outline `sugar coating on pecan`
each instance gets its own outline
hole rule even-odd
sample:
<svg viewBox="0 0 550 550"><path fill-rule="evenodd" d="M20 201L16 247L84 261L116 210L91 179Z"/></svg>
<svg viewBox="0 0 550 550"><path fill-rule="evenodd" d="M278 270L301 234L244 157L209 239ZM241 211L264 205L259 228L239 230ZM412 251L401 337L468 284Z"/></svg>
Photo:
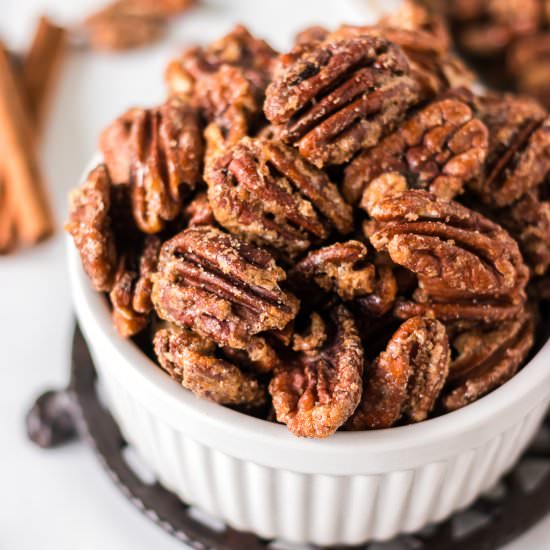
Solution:
<svg viewBox="0 0 550 550"><path fill-rule="evenodd" d="M111 183L106 165L100 164L91 171L84 183L70 194L69 219L65 228L73 237L75 245L79 252L84 270L97 291L109 291L113 284L116 267L116 249L110 213L111 199Z"/></svg>
<svg viewBox="0 0 550 550"><path fill-rule="evenodd" d="M269 386L277 421L286 424L292 433L301 437L323 438L332 435L351 415L360 401L363 369L363 351L360 339L353 317L344 306L338 306L332 311L328 338L318 348L302 352L288 365L276 370Z"/></svg>
<svg viewBox="0 0 550 550"><path fill-rule="evenodd" d="M402 324L390 340L385 351L381 353L372 365L366 368L362 399L357 409L346 425L347 429L353 430L376 429L391 427L403 416L415 423L424 420L432 410L447 378L450 362L450 350L445 327L438 321L431 318L413 317Z"/></svg>
<svg viewBox="0 0 550 550"><path fill-rule="evenodd" d="M204 48L196 46L187 49L167 66L165 74L166 81L170 92L183 97L192 97L198 88L197 83L202 83L204 78L214 73L224 65L243 69L247 80L258 90L264 90L269 80L272 64L277 54L265 41L255 37L242 25L237 25L233 30L223 37Z"/></svg>
<svg viewBox="0 0 550 550"><path fill-rule="evenodd" d="M152 299L159 316L179 326L191 329L201 335L212 339L220 345L246 350L255 345L253 336L261 332L276 329L283 329L297 314L299 302L292 294L282 291L279 285L286 277L284 270L277 266L272 256L267 252L246 243L213 227L204 226L189 228L164 243L161 250L158 271L154 278Z"/></svg>
<svg viewBox="0 0 550 550"><path fill-rule="evenodd" d="M490 147L487 162L487 178L478 181L474 188L488 205L500 207L508 206L528 192L545 182L550 174L550 120L541 106L534 100L506 95L493 94L479 100L480 115L490 130Z"/></svg>
<svg viewBox="0 0 550 550"><path fill-rule="evenodd" d="M140 332L147 326L149 313L154 309L151 301L152 283L152 276L156 270L161 243L160 239L155 236L146 236L141 250L138 255L129 253L120 258L113 286L110 293L110 297L113 309L113 318L116 329L124 337L130 337Z"/></svg>
<svg viewBox="0 0 550 550"><path fill-rule="evenodd" d="M452 97L445 97L431 103L413 114L391 134L383 139L379 144L356 157L346 168L343 188L346 199L354 203L358 201L365 189L379 177L388 173L394 173L406 179L407 187L429 190L441 198L450 199L461 192L466 184L479 178L482 174L488 149L488 131L485 125L475 117L470 106L462 100Z"/></svg>
<svg viewBox="0 0 550 550"><path fill-rule="evenodd" d="M296 264L290 273L291 277L307 282L313 280L322 290L335 292L342 300L352 300L358 297L367 295L373 292L375 283L375 267L367 261L368 252L366 246L358 241L351 240L345 242L337 243L308 253L306 257Z"/></svg>
<svg viewBox="0 0 550 550"><path fill-rule="evenodd" d="M372 317L381 317L391 311L396 301L398 290L398 283L391 265L379 265L375 263L375 274L372 291L366 295L358 297L357 301L362 311Z"/></svg>
<svg viewBox="0 0 550 550"><path fill-rule="evenodd" d="M331 227L344 234L353 229L353 215L351 207L344 201L335 184L331 182L326 174L302 159L294 149L279 142L262 139L244 138L217 161L207 175L208 196L217 222L231 232L249 241L278 250L292 257L308 249L313 242L319 242L328 237Z"/></svg>
<svg viewBox="0 0 550 550"><path fill-rule="evenodd" d="M268 120L283 127L281 134L282 139L297 146L304 157L317 166L321 167L328 164L342 164L361 148L372 146L401 119L408 107L417 102L419 93L417 84L409 75L409 67L406 59L399 47L381 38L363 35L348 39L324 41L308 48L274 78L267 89L264 111Z"/></svg>
<svg viewBox="0 0 550 550"><path fill-rule="evenodd" d="M410 190L399 195L387 197L375 205L371 212L374 220L369 229L371 243L379 250L387 250L393 261L413 272L417 276L419 288L415 293L415 300L427 311L432 311L438 318L446 321L466 316L478 316L479 320L491 320L493 315L497 318L504 313L515 315L525 302L525 288L528 277L528 272L515 241L499 226L481 215L453 201L444 201L425 191ZM405 313L401 308L397 313Z"/></svg>
<svg viewBox="0 0 550 550"><path fill-rule="evenodd" d="M202 226L209 225L214 225L215 221L212 209L205 191L200 191L188 204L184 210L184 219L188 227Z"/></svg>
<svg viewBox="0 0 550 550"><path fill-rule="evenodd" d="M527 310L519 315L517 319L505 322L499 325L491 325L488 329L478 328L461 334L453 340L453 346L459 354L452 363L449 376L449 387L443 399L443 405L448 411L460 408L476 400L502 384L513 376L526 358L534 342L534 322L533 315Z"/></svg>
<svg viewBox="0 0 550 550"><path fill-rule="evenodd" d="M159 330L154 336L154 347L156 355L162 367L177 381L196 395L221 404L254 407L263 405L266 400L266 393L265 389L254 376L241 370L238 366L215 355L216 347L215 343L186 330L175 327Z"/></svg>
<svg viewBox="0 0 550 550"><path fill-rule="evenodd" d="M131 188L132 209L135 220L140 230L146 233L157 233L163 229L166 222L174 219L181 211L182 199L193 190L201 178L203 147L200 122L197 112L189 105L176 98L172 98L156 109L131 109L104 131L100 143L108 168L114 172L117 183L128 183Z"/></svg>

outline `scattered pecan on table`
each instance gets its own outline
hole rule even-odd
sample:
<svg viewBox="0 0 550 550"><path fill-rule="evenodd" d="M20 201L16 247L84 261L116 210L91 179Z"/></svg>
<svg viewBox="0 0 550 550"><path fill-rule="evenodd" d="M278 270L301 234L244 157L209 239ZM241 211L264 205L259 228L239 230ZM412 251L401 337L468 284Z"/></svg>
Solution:
<svg viewBox="0 0 550 550"><path fill-rule="evenodd" d="M422 421L468 405L511 379L544 340L544 301L550 300L550 123L547 111L535 100L508 94L472 91L470 74L453 53L442 17L407 0L401 11L370 26L311 27L298 35L291 51L279 54L240 25L211 46L189 48L166 69L170 97L157 108L128 110L102 133L99 144L104 159L72 195L68 226L91 282L110 304L116 330L152 354L167 373L192 394L267 420L281 422L296 436L324 438L340 430L379 429ZM517 1L457 0L468 32L478 24L487 31L487 44L502 32L517 45L515 63L539 64L544 47L528 56L519 41L532 25L531 2L516 21ZM507 41L497 55L506 56L513 44Z"/></svg>

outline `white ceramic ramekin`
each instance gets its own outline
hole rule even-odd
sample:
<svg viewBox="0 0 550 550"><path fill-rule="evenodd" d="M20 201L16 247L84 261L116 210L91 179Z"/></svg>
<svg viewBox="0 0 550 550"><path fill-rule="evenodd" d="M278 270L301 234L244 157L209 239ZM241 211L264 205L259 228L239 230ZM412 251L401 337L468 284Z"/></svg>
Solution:
<svg viewBox="0 0 550 550"><path fill-rule="evenodd" d="M355 544L372 539L386 539L398 533L415 531L432 522L437 522L473 501L479 494L490 488L514 463L539 426L550 400L550 342L511 381L487 396L461 410L419 424L371 432L339 433L325 440L302 440L290 434L284 426L262 421L197 398L172 380L131 342L119 337L112 325L107 302L91 288L81 268L79 257L71 244L69 258L73 297L79 321L106 391L110 408L122 432L166 487L180 496L182 500L224 520L234 528L253 532L266 539L276 538L296 543L335 544Z"/></svg>

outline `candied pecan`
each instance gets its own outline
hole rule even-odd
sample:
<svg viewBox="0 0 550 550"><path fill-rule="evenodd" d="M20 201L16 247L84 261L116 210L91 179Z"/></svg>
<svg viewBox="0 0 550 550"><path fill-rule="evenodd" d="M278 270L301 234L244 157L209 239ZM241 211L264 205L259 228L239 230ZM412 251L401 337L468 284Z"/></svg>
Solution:
<svg viewBox="0 0 550 550"><path fill-rule="evenodd" d="M385 351L381 353L372 365L366 368L362 399L354 414L346 424L346 428L352 430L376 429L392 427L403 415L415 423L426 419L433 408L447 378L450 362L450 350L445 327L438 321L431 318L413 317L402 324L390 340Z"/></svg>
<svg viewBox="0 0 550 550"><path fill-rule="evenodd" d="M358 241L351 240L346 242L337 243L311 252L295 266L290 273L290 277L306 281L313 280L321 288L326 291L333 291L344 300L352 300L358 297L367 295L373 292L375 279L375 266L366 261L368 253L366 246Z"/></svg>
<svg viewBox="0 0 550 550"><path fill-rule="evenodd" d="M278 142L261 139L244 138L217 161L207 175L208 196L217 222L231 232L259 245L267 246L293 256L307 250L313 241L321 241L327 237L331 226L341 233L349 233L353 227L352 209L342 198L336 186L331 182L326 174L302 159L294 149Z"/></svg>
<svg viewBox="0 0 550 550"><path fill-rule="evenodd" d="M269 389L278 421L285 424L296 436L322 438L331 435L349 418L359 403L361 396L361 384L364 362L362 345L352 315L342 306L338 306L332 311L330 333L325 340L319 339L319 347L299 353L289 366L277 369L269 385Z"/></svg>
<svg viewBox="0 0 550 550"><path fill-rule="evenodd" d="M108 171L104 164L100 164L91 171L83 185L70 193L69 219L64 229L72 235L76 247L79 251L83 266L95 289L99 291L109 291L113 284L116 267L116 249L110 214L111 196L111 184Z"/></svg>
<svg viewBox="0 0 550 550"><path fill-rule="evenodd" d="M487 176L472 187L488 205L500 207L510 205L527 192L544 182L550 174L550 120L541 106L534 100L506 95L497 95L493 94L479 100L480 114L490 131L490 145L487 163Z"/></svg>
<svg viewBox="0 0 550 550"><path fill-rule="evenodd" d="M185 208L184 215L187 227L214 225L215 222L211 206L208 200L206 192L202 191L193 198Z"/></svg>
<svg viewBox="0 0 550 550"><path fill-rule="evenodd" d="M154 349L161 365L174 379L198 396L224 405L243 405L251 407L263 405L266 400L266 391L252 375L244 372L237 366L225 360L215 356L216 346L214 342L196 335L189 331L175 327L159 330L154 337Z"/></svg>
<svg viewBox="0 0 550 550"><path fill-rule="evenodd" d="M393 307L396 300L398 289L397 279L394 274L392 266L386 265L375 265L375 277L372 291L367 295L358 297L357 302L363 312L375 317L381 317L389 312Z"/></svg>
<svg viewBox="0 0 550 550"><path fill-rule="evenodd" d="M511 206L496 212L496 218L501 224L517 241L527 264L531 268L534 275L544 275L550 265L550 202L539 199L537 193L531 191Z"/></svg>
<svg viewBox="0 0 550 550"><path fill-rule="evenodd" d="M440 320L449 321L462 317L485 320L516 314L525 301L525 287L528 275L516 242L499 226L481 215L453 201L444 201L425 191L419 190L410 190L399 195L387 197L374 206L371 213L375 221L369 226L370 240L377 250L388 250L393 261L416 274L419 286L414 296L416 303L409 310L432 311ZM397 308L396 313L403 315L408 308Z"/></svg>
<svg viewBox="0 0 550 550"><path fill-rule="evenodd" d="M161 243L160 239L155 236L146 236L139 258L134 258L131 254L123 255L120 259L113 287L110 293L110 297L113 308L113 318L115 326L122 337L129 337L138 333L146 327L148 320L148 314L154 309L151 301L152 283L152 275L156 270Z"/></svg>
<svg viewBox="0 0 550 550"><path fill-rule="evenodd" d="M292 337L292 350L299 352L304 352L313 351L322 347L327 339L327 329L326 324L319 313L313 312L310 317L309 321L309 325L307 329L304 333L294 333Z"/></svg>
<svg viewBox="0 0 550 550"><path fill-rule="evenodd" d="M448 380L449 388L442 400L444 408L449 411L463 407L501 385L513 376L526 358L534 342L534 320L532 314L526 311L516 319L502 323L496 327L492 325L489 329L478 328L461 334L453 340L453 347L458 351L458 356L452 363Z"/></svg>
<svg viewBox="0 0 550 550"><path fill-rule="evenodd" d="M307 49L275 77L267 89L264 111L268 119L273 123L284 126L281 132L281 139L298 146L301 154L314 164L321 167L327 164L340 164L345 162L362 147L372 146L401 119L408 107L417 102L419 92L417 83L409 77L409 66L399 47L381 38L362 35L350 39L334 40L329 39Z"/></svg>
<svg viewBox="0 0 550 550"><path fill-rule="evenodd" d="M275 329L282 329L295 317L300 303L294 296L281 290L278 284L286 278L285 272L277 266L271 255L213 227L204 226L187 229L163 244L157 273L154 277L152 299L159 316L182 327L190 328L202 336L213 339L220 345L249 351L254 358L265 351L266 345L262 338L253 337L260 332Z"/></svg>
<svg viewBox="0 0 550 550"><path fill-rule="evenodd" d="M380 176L390 172L395 172L406 178L407 187L426 189L442 198L449 199L462 192L465 184L477 179L481 176L488 148L488 131L485 125L475 117L470 106L460 99L450 96L433 101L429 105L414 113L391 134L383 139L379 144L356 157L346 168L343 191L347 200L356 203L364 190Z"/></svg>
<svg viewBox="0 0 550 550"><path fill-rule="evenodd" d="M503 51L516 37L532 33L540 25L540 0L451 0L448 4L447 9L455 25L458 43L461 48L470 54L480 57L491 56Z"/></svg>
<svg viewBox="0 0 550 550"><path fill-rule="evenodd" d="M235 67L243 69L247 79L256 90L263 91L268 84L272 64L277 54L265 41L255 37L242 25L237 25L230 33L206 47L192 47L187 49L167 66L165 77L171 93L185 97L193 96L197 88L196 83L206 76L214 73L224 65Z"/></svg>

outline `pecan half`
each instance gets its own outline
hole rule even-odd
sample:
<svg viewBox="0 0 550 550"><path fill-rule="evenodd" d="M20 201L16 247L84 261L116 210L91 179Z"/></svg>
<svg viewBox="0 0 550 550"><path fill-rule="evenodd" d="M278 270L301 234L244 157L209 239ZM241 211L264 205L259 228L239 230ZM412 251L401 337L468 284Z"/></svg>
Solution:
<svg viewBox="0 0 550 550"><path fill-rule="evenodd" d="M381 38L366 36L359 36L354 38L339 40L329 40L316 44L314 48L306 48L298 58L277 75L267 89L264 110L267 118L273 123L284 126L280 137L287 142L297 145L302 155L317 166L345 163L359 148L372 146L400 120L409 106L417 102L419 92L417 83L410 78L408 64L399 47Z"/></svg>
<svg viewBox="0 0 550 550"><path fill-rule="evenodd" d="M72 236L81 258L84 270L90 279L95 289L99 291L109 291L113 284L116 267L116 250L115 241L110 214L111 198L111 184L106 165L100 164L91 171L83 185L70 193L69 219L65 228Z"/></svg>
<svg viewBox="0 0 550 550"><path fill-rule="evenodd" d="M178 382L198 396L224 405L242 405L250 407L262 406L266 400L266 391L254 376L244 372L237 366L215 355L216 347L214 342L196 335L186 329L172 328L159 330L154 337L154 346L155 352L162 367Z"/></svg>
<svg viewBox="0 0 550 550"><path fill-rule="evenodd" d="M166 222L174 219L181 212L182 198L194 188L201 178L202 158L203 148L200 123L196 111L189 105L176 98L172 98L156 109L133 109L129 111L105 130L100 141L107 165L115 174L118 182L130 183L134 218L139 228L146 233L156 233L162 230Z"/></svg>
<svg viewBox="0 0 550 550"><path fill-rule="evenodd" d="M366 368L363 396L357 409L346 425L347 429L353 430L376 429L391 427L403 416L414 422L425 420L433 408L447 378L450 362L450 350L445 327L435 319L419 317L413 317L402 324L390 340L385 351L380 354L372 366Z"/></svg>
<svg viewBox="0 0 550 550"><path fill-rule="evenodd" d="M513 376L526 358L534 342L534 320L532 314L525 310L517 319L503 323L497 327L493 326L488 329L475 329L461 334L453 340L453 347L458 351L458 356L452 363L448 381L449 389L442 401L446 411L454 410L462 407L476 400L501 385Z"/></svg>
<svg viewBox="0 0 550 550"><path fill-rule="evenodd" d="M214 340L219 345L248 350L254 355L253 350L265 349L259 338L252 338L260 332L283 328L295 317L300 303L292 294L284 292L278 285L286 278L285 272L277 266L271 255L213 227L204 226L187 229L163 244L157 273L154 278L152 299L159 316L179 326L191 329L200 335Z"/></svg>
<svg viewBox="0 0 550 550"><path fill-rule="evenodd" d="M408 188L427 189L442 198L450 199L461 193L465 185L481 177L488 148L488 131L485 125L475 117L470 106L460 99L451 96L439 99L413 114L393 133L386 137L376 146L360 154L346 168L343 192L347 200L355 204L366 188L380 176L389 172L395 172L406 178Z"/></svg>
<svg viewBox="0 0 550 550"><path fill-rule="evenodd" d="M351 240L346 242L338 243L311 252L295 266L289 274L291 278L302 280L305 284L312 279L322 290L335 292L343 300L352 300L358 297L367 295L373 292L375 281L375 266L366 261L368 253L366 246L360 242Z"/></svg>
<svg viewBox="0 0 550 550"><path fill-rule="evenodd" d="M359 335L352 316L342 305L332 310L330 332L326 340L319 339L319 347L305 351L299 354L288 367L277 369L269 386L277 421L285 424L296 436L319 438L328 437L347 421L357 406L361 397L361 382L363 370L363 351Z"/></svg>
<svg viewBox="0 0 550 550"><path fill-rule="evenodd" d="M152 276L156 270L161 243L160 239L155 236L146 236L138 259L131 254L124 255L120 258L119 263L110 297L113 308L113 318L115 326L122 337L129 337L135 335L147 326L149 313L154 309L151 301L152 283Z"/></svg>
<svg viewBox="0 0 550 550"><path fill-rule="evenodd" d="M375 220L369 227L371 241L377 250L387 250L393 261L416 274L419 287L414 296L417 303L408 308L398 307L396 313L401 316L411 313L416 316L421 310L431 312L441 320L448 321L463 318L489 321L493 319L516 315L525 301L525 287L528 277L528 271L524 264L516 242L499 226L481 215L453 201L444 201L425 191L409 190L400 195L387 197L375 205L371 212Z"/></svg>
<svg viewBox="0 0 550 550"><path fill-rule="evenodd" d="M550 120L543 109L536 101L519 97L493 94L479 100L480 115L490 130L490 147L487 163L487 178L475 182L474 189L488 205L500 207L508 206L520 198L527 192L537 187L549 177L550 171Z"/></svg>
<svg viewBox="0 0 550 550"><path fill-rule="evenodd" d="M246 78L256 90L265 90L270 78L271 66L277 54L265 41L255 37L242 25L237 25L230 33L206 47L192 47L187 49L166 67L165 77L170 93L185 97L194 96L198 86L195 85L205 77L214 73L224 65L243 69Z"/></svg>
<svg viewBox="0 0 550 550"><path fill-rule="evenodd" d="M278 142L261 139L244 138L225 155L219 158L212 170L207 174L208 196L217 222L231 232L259 245L263 245L283 252L292 257L308 249L312 243L327 238L331 227L344 234L350 232L353 226L352 209L342 198L337 188L329 179L327 175L301 158L295 150Z"/></svg>

